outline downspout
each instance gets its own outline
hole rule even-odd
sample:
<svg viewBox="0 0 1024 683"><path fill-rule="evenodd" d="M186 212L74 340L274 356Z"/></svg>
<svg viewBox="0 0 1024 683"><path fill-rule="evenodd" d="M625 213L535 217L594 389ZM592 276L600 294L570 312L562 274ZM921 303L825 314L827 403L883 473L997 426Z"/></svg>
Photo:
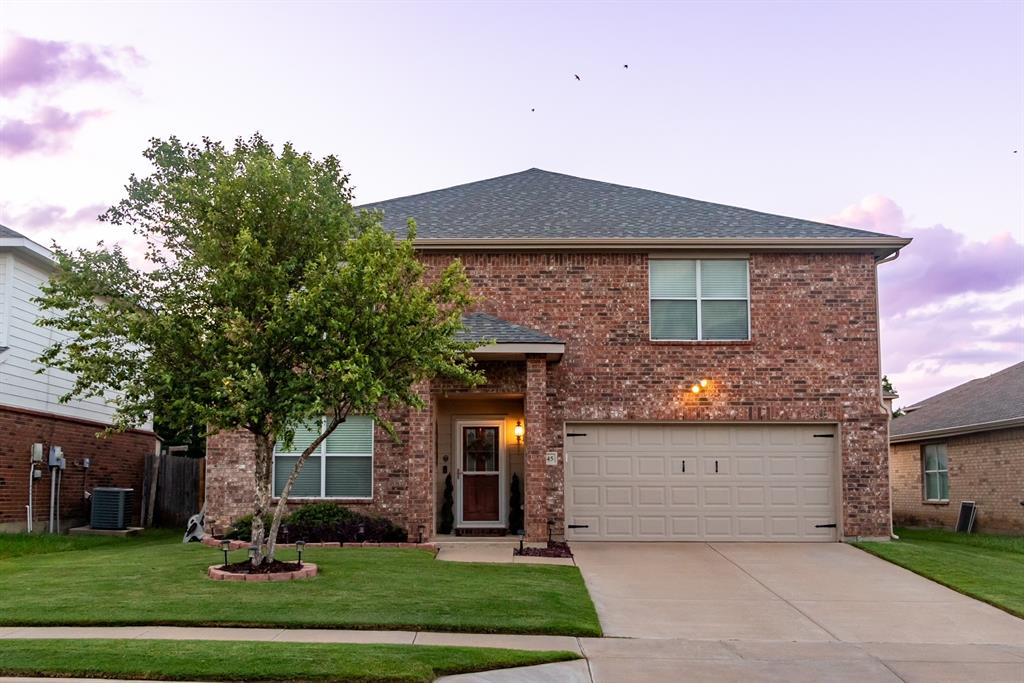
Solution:
<svg viewBox="0 0 1024 683"><path fill-rule="evenodd" d="M889 428L891 420L891 413L885 404L879 383L879 406L887 415L885 442L887 453L889 516L889 535L891 540L900 540L894 531L893 522L892 470L891 465L891 448L889 440ZM876 348L878 360L878 366L881 371L882 365L881 359L880 330L880 319L879 294L877 266L894 261L899 257L901 250L897 249L894 253L881 259L876 259L875 296L876 302Z"/></svg>

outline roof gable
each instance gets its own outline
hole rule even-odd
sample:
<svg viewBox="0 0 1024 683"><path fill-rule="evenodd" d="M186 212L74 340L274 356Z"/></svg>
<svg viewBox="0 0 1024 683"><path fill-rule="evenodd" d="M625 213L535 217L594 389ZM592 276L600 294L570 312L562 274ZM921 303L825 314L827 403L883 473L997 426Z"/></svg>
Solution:
<svg viewBox="0 0 1024 683"><path fill-rule="evenodd" d="M655 191L591 180L534 168L522 172L366 205L359 208L383 211L384 228L404 237L408 218L416 219L418 240L545 239L573 240L596 239L725 239L862 240L895 239L887 235L696 200Z"/></svg>

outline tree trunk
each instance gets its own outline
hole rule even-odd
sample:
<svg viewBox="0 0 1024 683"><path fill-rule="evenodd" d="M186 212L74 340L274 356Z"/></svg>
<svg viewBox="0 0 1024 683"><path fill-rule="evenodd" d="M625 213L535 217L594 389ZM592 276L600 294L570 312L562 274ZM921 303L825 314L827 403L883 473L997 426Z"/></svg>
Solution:
<svg viewBox="0 0 1024 683"><path fill-rule="evenodd" d="M265 528L264 523L264 516L268 510L271 496L271 485L272 461L274 445L272 436L256 435L255 458L255 482L251 542L256 548L252 558L252 566L258 566L266 560L272 560L272 553L264 553Z"/></svg>
<svg viewBox="0 0 1024 683"><path fill-rule="evenodd" d="M331 420L321 434L301 453L280 494L274 513L267 539L267 547L265 556L267 561L273 561L276 547L276 539L290 493L304 465L313 452L319 449L321 443L344 421L347 412ZM269 474L268 483L263 489L269 495ZM254 517L253 530L254 539L256 531L256 523ZM262 519L260 525L261 533L263 529ZM273 449L271 445L270 453L272 458Z"/></svg>

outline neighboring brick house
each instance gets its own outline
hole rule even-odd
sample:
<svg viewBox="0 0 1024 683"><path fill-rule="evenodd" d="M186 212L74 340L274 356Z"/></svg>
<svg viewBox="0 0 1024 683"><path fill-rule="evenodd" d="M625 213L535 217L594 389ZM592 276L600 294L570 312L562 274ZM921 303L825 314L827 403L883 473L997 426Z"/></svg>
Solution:
<svg viewBox="0 0 1024 683"><path fill-rule="evenodd" d="M976 530L983 532L1024 533L1024 366L1022 362L989 376L962 384L907 408L906 414L893 420L890 430L893 512L894 520L900 525L955 527L961 501L972 501L977 505Z"/></svg>
<svg viewBox="0 0 1024 683"><path fill-rule="evenodd" d="M890 533L887 426L880 385L876 267L909 243L908 239L790 218L533 169L524 172L364 206L383 212L384 228L403 236L408 217L416 219L418 253L432 274L460 258L478 299L463 338L495 341L474 351L488 382L472 391L440 380L418 387L427 408L395 416L402 442L395 443L367 420L356 422L305 467L298 503L326 498L393 518L415 535L435 536L446 475L454 477L456 525L460 533L501 533L508 525L512 474L522 482L526 532L530 540L563 535L572 540L711 540L828 541L846 537L887 537ZM243 434L212 436L207 455L208 520L218 530L248 509L252 495L251 441ZM282 472L295 457L281 453Z"/></svg>
<svg viewBox="0 0 1024 683"><path fill-rule="evenodd" d="M61 446L66 464L60 476L59 508L54 509L55 520L59 517L61 531L88 520L86 493L98 485L135 488L133 519L138 522L145 456L156 449L156 439L151 431L137 430L100 439L95 435L110 424L113 408L97 397L61 404L58 399L71 388L73 377L51 369L37 375L37 357L62 333L36 324L40 311L32 300L55 268L51 252L15 231L0 225L0 531L18 531L27 528L31 470L41 471L41 477L32 481L33 531L48 529L52 472L47 466L47 455L51 446ZM33 467L31 462L32 444L43 444L44 461Z"/></svg>

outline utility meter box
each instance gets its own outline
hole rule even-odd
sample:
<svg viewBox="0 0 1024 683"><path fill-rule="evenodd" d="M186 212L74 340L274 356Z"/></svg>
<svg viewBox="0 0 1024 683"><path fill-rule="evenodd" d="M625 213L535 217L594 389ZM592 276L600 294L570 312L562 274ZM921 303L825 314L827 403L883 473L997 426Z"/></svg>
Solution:
<svg viewBox="0 0 1024 683"><path fill-rule="evenodd" d="M57 467L61 469L65 469L65 461L62 449L60 446L51 446L49 452L48 467Z"/></svg>
<svg viewBox="0 0 1024 683"><path fill-rule="evenodd" d="M43 443L36 442L32 444L31 449L31 461L35 463L41 463L43 459L43 453L44 447Z"/></svg>

